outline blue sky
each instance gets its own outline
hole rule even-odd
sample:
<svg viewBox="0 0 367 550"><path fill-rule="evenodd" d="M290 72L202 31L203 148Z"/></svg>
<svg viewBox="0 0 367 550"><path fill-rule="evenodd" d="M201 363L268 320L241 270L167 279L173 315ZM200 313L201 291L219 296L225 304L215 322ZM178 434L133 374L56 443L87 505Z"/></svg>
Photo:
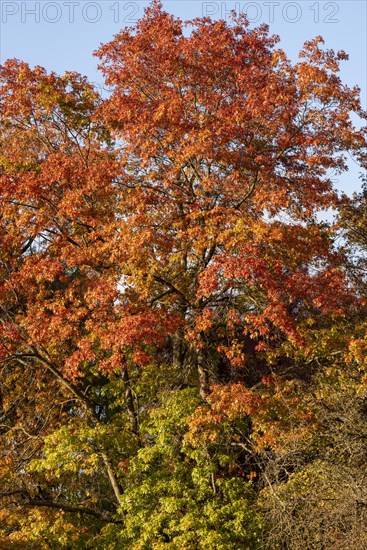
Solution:
<svg viewBox="0 0 367 550"><path fill-rule="evenodd" d="M124 26L133 24L143 13L148 1L108 0L0 0L0 62L13 56L26 61L33 65L41 65L60 74L67 70L75 70L87 75L94 82L102 85L102 79L96 68L97 61L91 54L100 44L108 41ZM350 61L343 63L341 74L343 81L351 85L357 84L361 87L363 104L367 109L367 1L361 0L318 1L299 0L295 2L279 0L249 1L225 1L171 0L162 3L166 10L186 19L207 15L216 18L226 18L231 10L246 12L252 24L268 23L272 32L281 36L281 46L294 61L304 41L321 34L325 40L325 45L336 50L343 49L350 55ZM338 188L350 193L360 187L358 176L359 169L351 159L349 172L335 182Z"/></svg>

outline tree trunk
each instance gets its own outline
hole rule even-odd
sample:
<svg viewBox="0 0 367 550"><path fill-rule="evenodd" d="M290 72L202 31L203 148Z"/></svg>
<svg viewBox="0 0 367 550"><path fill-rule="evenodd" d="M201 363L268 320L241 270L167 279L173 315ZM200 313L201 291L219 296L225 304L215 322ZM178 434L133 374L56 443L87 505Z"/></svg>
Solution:
<svg viewBox="0 0 367 550"><path fill-rule="evenodd" d="M185 357L185 351L184 346L183 339L181 334L177 335L172 336L172 358L173 366L178 369L182 369L184 365Z"/></svg>
<svg viewBox="0 0 367 550"><path fill-rule="evenodd" d="M209 377L207 367L207 363L204 349L200 349L197 353L197 369L198 373L199 391L201 398L205 401L209 391Z"/></svg>
<svg viewBox="0 0 367 550"><path fill-rule="evenodd" d="M130 380L128 372L126 365L122 372L122 379L124 383L125 397L125 402L130 420L132 430L134 434L138 435L139 431L137 412L135 408L133 396L131 388Z"/></svg>
<svg viewBox="0 0 367 550"><path fill-rule="evenodd" d="M122 491L119 485L113 469L113 467L110 461L110 460L105 452L102 452L101 455L106 468L110 483L114 492L118 504L122 503L121 502Z"/></svg>

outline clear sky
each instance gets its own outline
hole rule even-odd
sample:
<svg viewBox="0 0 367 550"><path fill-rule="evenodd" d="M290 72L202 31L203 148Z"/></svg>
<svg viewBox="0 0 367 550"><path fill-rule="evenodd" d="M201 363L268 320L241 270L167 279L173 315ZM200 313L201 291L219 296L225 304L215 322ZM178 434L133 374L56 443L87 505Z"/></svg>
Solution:
<svg viewBox="0 0 367 550"><path fill-rule="evenodd" d="M1 13L0 26L0 61L15 57L26 61L31 65L41 65L60 74L67 70L75 70L88 76L93 82L102 84L102 77L97 71L97 60L91 54L100 44L108 41L124 26L133 24L142 14L149 1L141 0L0 0ZM245 12L253 25L267 22L272 33L279 34L282 47L293 60L297 59L297 54L304 41L321 34L325 40L325 45L336 50L344 49L350 56L350 60L342 65L341 78L349 85L357 84L361 87L363 104L367 110L367 0L310 1L306 0L291 1L275 0L253 1L230 1L170 0L162 3L166 10L186 19L207 15L217 19L228 17L231 10ZM334 183L337 187L349 193L360 188L358 175L360 171L351 158L349 172Z"/></svg>

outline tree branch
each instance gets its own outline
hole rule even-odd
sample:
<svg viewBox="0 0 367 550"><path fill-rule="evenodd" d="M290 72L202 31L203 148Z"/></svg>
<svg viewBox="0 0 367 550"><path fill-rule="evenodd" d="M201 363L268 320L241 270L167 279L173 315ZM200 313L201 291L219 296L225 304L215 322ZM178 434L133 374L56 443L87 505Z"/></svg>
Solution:
<svg viewBox="0 0 367 550"><path fill-rule="evenodd" d="M161 283L161 284L165 284L167 286L175 293L181 296L185 303L189 304L189 302L185 295L170 282L157 275L153 275L154 280Z"/></svg>
<svg viewBox="0 0 367 550"><path fill-rule="evenodd" d="M125 522L122 520L114 520L105 516L104 514L96 511L92 509L84 507L75 507L49 500L30 500L26 502L12 503L18 506L35 507L45 507L52 508L71 513L79 513L93 516L103 521L109 523L122 524Z"/></svg>

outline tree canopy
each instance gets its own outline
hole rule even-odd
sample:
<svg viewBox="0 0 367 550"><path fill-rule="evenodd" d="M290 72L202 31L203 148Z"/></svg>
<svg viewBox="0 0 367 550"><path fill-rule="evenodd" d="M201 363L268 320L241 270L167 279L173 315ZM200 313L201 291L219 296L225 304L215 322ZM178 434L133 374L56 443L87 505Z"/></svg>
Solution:
<svg viewBox="0 0 367 550"><path fill-rule="evenodd" d="M367 543L366 444L367 379L366 274L367 226L365 189L351 199L335 191L332 176L347 171L348 153L366 170L366 128L355 124L356 117L366 119L357 87L349 88L337 74L347 54L325 49L321 36L304 44L297 63L291 63L265 25L252 29L243 15L228 22L202 18L185 22L165 12L159 2L152 3L136 26L124 29L96 52L108 92L104 96L83 76L70 71L61 76L12 58L0 66L0 540L2 549L112 549L365 548ZM329 208L335 213L332 223L322 215Z"/></svg>

